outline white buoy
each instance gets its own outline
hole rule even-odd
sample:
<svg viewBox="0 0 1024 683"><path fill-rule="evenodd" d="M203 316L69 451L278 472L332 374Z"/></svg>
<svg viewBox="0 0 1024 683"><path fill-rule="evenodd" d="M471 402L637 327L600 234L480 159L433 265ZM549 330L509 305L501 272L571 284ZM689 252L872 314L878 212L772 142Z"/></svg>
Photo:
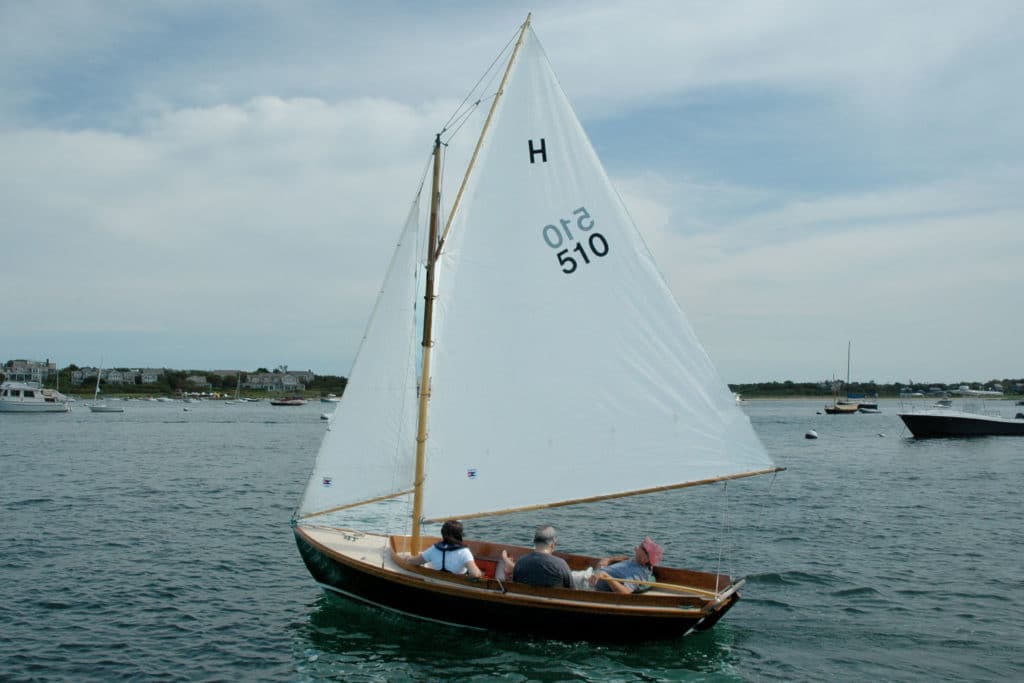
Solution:
<svg viewBox="0 0 1024 683"><path fill-rule="evenodd" d="M329 420L330 418L330 416L326 413L321 413L320 418L322 420Z"/></svg>
<svg viewBox="0 0 1024 683"><path fill-rule="evenodd" d="M805 434L805 439L817 439L818 435L816 431L812 429L808 430Z"/></svg>

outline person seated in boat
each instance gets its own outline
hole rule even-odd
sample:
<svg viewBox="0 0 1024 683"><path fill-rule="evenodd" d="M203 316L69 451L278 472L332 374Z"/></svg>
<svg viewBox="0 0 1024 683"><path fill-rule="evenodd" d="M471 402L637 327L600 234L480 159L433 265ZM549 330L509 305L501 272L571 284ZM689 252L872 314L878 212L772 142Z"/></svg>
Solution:
<svg viewBox="0 0 1024 683"><path fill-rule="evenodd" d="M572 588L571 570L565 560L553 554L557 540L555 529L550 525L543 525L536 528L534 538L534 551L515 560L503 549L502 558L505 577L511 577L513 581L535 586Z"/></svg>
<svg viewBox="0 0 1024 683"><path fill-rule="evenodd" d="M628 594L648 589L647 584L654 581L653 568L659 564L664 556L662 547L647 536L636 546L632 557L627 556L611 557L600 560L593 567L586 570L573 572L573 584L577 589L602 591Z"/></svg>
<svg viewBox="0 0 1024 683"><path fill-rule="evenodd" d="M461 522L454 520L449 520L444 523L441 530L442 540L415 556L408 553L401 553L397 556L410 564L418 566L430 563L431 568L456 574L466 574L475 578L481 577L483 573L475 563L471 550L463 544L463 526Z"/></svg>

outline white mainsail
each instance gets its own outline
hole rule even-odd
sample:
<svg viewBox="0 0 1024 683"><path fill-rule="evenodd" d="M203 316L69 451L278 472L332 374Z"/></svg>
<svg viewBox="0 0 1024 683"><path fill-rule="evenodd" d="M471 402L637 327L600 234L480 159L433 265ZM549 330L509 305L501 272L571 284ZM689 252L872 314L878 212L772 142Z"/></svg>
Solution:
<svg viewBox="0 0 1024 683"><path fill-rule="evenodd" d="M326 587L363 602L437 622L542 635L616 638L637 632L678 635L712 626L737 601L741 584L718 572L659 570L658 589L638 602L634 596L526 586L486 577L478 581L410 566L400 551L423 548L422 521L493 514L627 495L777 471L699 344L604 173L526 19L448 225L438 243L442 138L436 137L422 321L423 353L416 354L415 300L412 217L393 262L346 391L321 450L293 528L300 553L312 576ZM411 535L366 533L373 517L391 529L396 511L411 501ZM514 546L490 542L468 542L478 561L497 559L501 550L520 553ZM383 503L322 521L318 515L375 502ZM423 385L415 406L415 368ZM389 499L408 492L414 495L394 506ZM451 611L453 599L468 608Z"/></svg>
<svg viewBox="0 0 1024 683"><path fill-rule="evenodd" d="M346 387L342 400L330 421L298 511L300 517L394 494L411 488L414 468L416 428L416 380L418 349L416 306L422 292L418 284L420 271L417 227L420 214L419 194L410 211Z"/></svg>
<svg viewBox="0 0 1024 683"><path fill-rule="evenodd" d="M690 328L608 178L556 78L532 29L528 29L440 255L423 514L426 519L462 517L627 493L763 471L773 467L770 459Z"/></svg>
<svg viewBox="0 0 1024 683"><path fill-rule="evenodd" d="M434 321L423 518L464 517L627 494L772 471L772 462L688 324L603 169L531 29L527 29L439 257ZM417 202L411 211L343 397L331 421L297 514L304 517L409 491L414 477L418 351L416 306L418 302Z"/></svg>

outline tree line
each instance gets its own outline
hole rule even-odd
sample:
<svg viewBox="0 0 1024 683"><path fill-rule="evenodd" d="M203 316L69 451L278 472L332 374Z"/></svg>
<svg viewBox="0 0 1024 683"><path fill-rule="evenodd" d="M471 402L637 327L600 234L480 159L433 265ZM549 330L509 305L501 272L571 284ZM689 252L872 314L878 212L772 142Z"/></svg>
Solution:
<svg viewBox="0 0 1024 683"><path fill-rule="evenodd" d="M207 391L233 395L238 384L238 375L234 374L223 375L198 371L192 371L164 369L155 383L142 384L141 377L136 377L132 383L107 384L103 379L100 383L101 392L140 396L155 394L177 395L183 393L201 391ZM312 381L306 382L304 394L308 396L334 394L341 397L347 383L347 378L343 376L325 375L316 375ZM71 373L79 369L78 365L71 365L58 371L60 388L63 393L82 394L92 394L95 389L95 378L80 385L71 385ZM191 376L204 376L209 387L199 387L185 380ZM277 373L279 370L270 371L264 368L260 368L252 373L241 372L241 383L246 384L249 374ZM245 389L241 392L247 396L259 396L271 393L264 390L254 389ZM45 382L46 386L54 387L58 385L54 378ZM129 368L111 368L126 372Z"/></svg>
<svg viewBox="0 0 1024 683"><path fill-rule="evenodd" d="M844 396L848 394L861 394L868 397L895 398L906 393L940 394L954 392L963 384L975 389L990 388L1000 386L1006 395L1024 394L1024 378L1013 379L1007 378L981 382L964 380L951 383L935 382L924 383L920 382L901 383L851 382L848 386L842 381L801 382L783 381L729 384L730 389L746 398L773 398L823 396L831 396L834 391Z"/></svg>

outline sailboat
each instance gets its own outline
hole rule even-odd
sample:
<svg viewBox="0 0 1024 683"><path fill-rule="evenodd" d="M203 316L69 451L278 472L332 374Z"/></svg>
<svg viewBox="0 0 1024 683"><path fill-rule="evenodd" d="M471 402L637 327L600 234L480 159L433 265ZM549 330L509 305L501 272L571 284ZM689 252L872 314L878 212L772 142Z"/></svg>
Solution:
<svg viewBox="0 0 1024 683"><path fill-rule="evenodd" d="M859 412L859 403L848 400L838 398L838 389L835 380L833 380L833 401L831 405L826 405L824 409L827 414L854 414ZM850 372L851 342L848 342L848 356L846 382L847 391L850 383Z"/></svg>
<svg viewBox="0 0 1024 683"><path fill-rule="evenodd" d="M846 395L845 399L840 399L837 403L842 406L857 405L857 412L863 413L874 414L881 413L877 399L877 391L870 399L865 393L852 393L850 390L850 365L852 342L848 341L848 363L847 372Z"/></svg>
<svg viewBox="0 0 1024 683"><path fill-rule="evenodd" d="M102 366L97 371L97 376L93 403L89 407L89 411L96 413L124 413L124 407L113 406L105 403L99 403L100 385L100 381L102 374Z"/></svg>
<svg viewBox="0 0 1024 683"><path fill-rule="evenodd" d="M238 372L236 376L236 390L235 395L233 400L228 400L224 401L224 405L234 405L239 404L244 402L240 397L241 372Z"/></svg>
<svg viewBox="0 0 1024 683"><path fill-rule="evenodd" d="M465 540L486 576L476 579L409 564L401 553L417 553L440 538L424 535L424 525L615 499L778 472L746 417L702 348L608 178L549 63L528 19L509 43L512 52L447 220L441 220L442 135L434 139L429 221L419 221L420 196L413 202L338 409L332 416L292 525L300 556L319 585L351 599L418 618L484 630L507 630L560 638L654 638L710 628L737 602L742 582L724 574L658 566L647 590L629 595L524 585L502 578L498 561L504 549L519 558L527 548L482 540ZM372 527L373 509L391 507L408 513L404 534ZM574 570L592 565L594 556L561 554Z"/></svg>

